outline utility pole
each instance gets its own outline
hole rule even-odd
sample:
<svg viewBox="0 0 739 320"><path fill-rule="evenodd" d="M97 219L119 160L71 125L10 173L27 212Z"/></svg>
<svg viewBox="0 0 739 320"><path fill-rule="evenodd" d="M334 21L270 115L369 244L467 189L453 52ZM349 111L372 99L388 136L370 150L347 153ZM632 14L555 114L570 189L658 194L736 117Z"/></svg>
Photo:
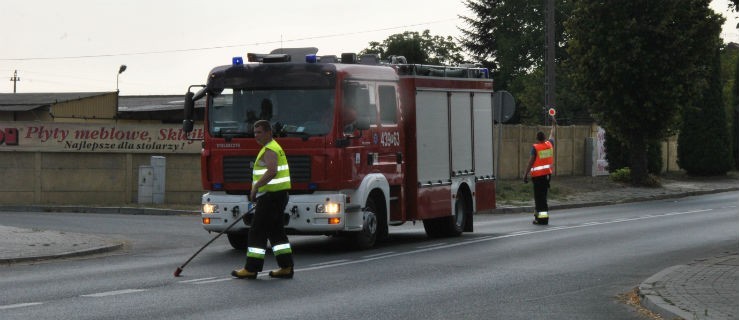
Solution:
<svg viewBox="0 0 739 320"><path fill-rule="evenodd" d="M554 0L545 0L545 21L544 25L545 35L545 46L544 50L545 54L544 61L545 72L544 87L544 103L545 125L548 125L550 118L545 115L550 108L555 108L556 87L555 84L556 73L555 66L555 54L556 50L555 35L555 4Z"/></svg>
<svg viewBox="0 0 739 320"><path fill-rule="evenodd" d="M9 78L11 79L9 80L13 82L13 93L16 93L16 83L21 80L17 75L17 70L15 70L14 73L13 77Z"/></svg>

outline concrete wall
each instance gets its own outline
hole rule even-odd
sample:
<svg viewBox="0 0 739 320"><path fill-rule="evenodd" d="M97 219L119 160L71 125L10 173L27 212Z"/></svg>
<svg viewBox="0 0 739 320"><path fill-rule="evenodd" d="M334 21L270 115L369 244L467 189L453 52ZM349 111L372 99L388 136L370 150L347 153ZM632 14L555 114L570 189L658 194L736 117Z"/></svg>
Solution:
<svg viewBox="0 0 739 320"><path fill-rule="evenodd" d="M104 204L137 203L138 191L138 169L140 165L149 165L152 154L84 153L9 152L0 152L0 174L3 178L0 184L0 203L5 204ZM200 202L200 197L203 192L201 188L199 154L167 154L166 159L166 186L165 203L195 204Z"/></svg>
<svg viewBox="0 0 739 320"><path fill-rule="evenodd" d="M138 170L140 165L150 165L150 156L162 154L131 153L61 152L28 152L2 151L0 157L0 204L56 204L69 205L132 204L137 203L138 191ZM200 155L195 153L166 154L166 169L165 204L199 204L202 192L200 178ZM521 177L529 158L531 145L538 130L549 132L549 127L532 127L517 125L503 125L501 146L495 145L496 158L500 161L498 179L512 179ZM559 126L557 130L555 140L555 175L585 175L585 149L586 137L595 137L596 126ZM679 170L676 163L676 138L673 137L663 144L664 170ZM494 135L498 137L501 127L495 126Z"/></svg>
<svg viewBox="0 0 739 320"><path fill-rule="evenodd" d="M500 165L498 169L498 179L520 178L528 163L532 145L535 141L536 133L541 131L548 135L551 127L513 125L503 125L500 158ZM585 148L586 138L595 136L595 128L590 126L558 126L555 133L555 175L585 175ZM498 135L501 128L496 126L493 134ZM499 150L496 145L496 152Z"/></svg>
<svg viewBox="0 0 739 320"><path fill-rule="evenodd" d="M495 151L501 150L500 157L500 165L498 169L498 179L510 179L521 178L529 160L532 145L535 141L536 133L541 131L548 135L551 127L536 126L508 125L503 124L501 136L501 148L496 144ZM555 133L555 175L586 175L585 157L586 143L586 138L590 137L595 138L597 134L597 126L558 126ZM677 136L667 139L663 144L663 171L675 171L679 170L677 163ZM501 128L496 124L493 135L498 136Z"/></svg>

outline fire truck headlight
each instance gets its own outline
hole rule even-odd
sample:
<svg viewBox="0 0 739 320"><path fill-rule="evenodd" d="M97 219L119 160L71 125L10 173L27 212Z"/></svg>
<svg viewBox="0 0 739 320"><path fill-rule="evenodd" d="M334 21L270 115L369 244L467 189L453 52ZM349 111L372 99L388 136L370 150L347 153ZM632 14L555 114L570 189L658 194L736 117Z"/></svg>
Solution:
<svg viewBox="0 0 739 320"><path fill-rule="evenodd" d="M210 204L203 204L202 211L206 214L210 214L214 213L218 211L218 205Z"/></svg>
<svg viewBox="0 0 739 320"><path fill-rule="evenodd" d="M332 202L328 202L324 204L317 204L315 209L316 213L321 213L336 214L340 212L340 206L338 203Z"/></svg>

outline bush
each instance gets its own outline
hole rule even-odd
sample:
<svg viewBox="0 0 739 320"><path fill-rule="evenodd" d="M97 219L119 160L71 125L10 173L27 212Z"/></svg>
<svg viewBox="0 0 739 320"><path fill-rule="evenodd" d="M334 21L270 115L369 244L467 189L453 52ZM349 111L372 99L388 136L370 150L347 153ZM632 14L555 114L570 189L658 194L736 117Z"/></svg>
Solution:
<svg viewBox="0 0 739 320"><path fill-rule="evenodd" d="M623 167L612 172L609 176L610 179L615 182L626 183L630 183L631 179L631 175L630 168L628 167Z"/></svg>
<svg viewBox="0 0 739 320"><path fill-rule="evenodd" d="M630 168L626 167L617 170L613 172L609 175L610 180L615 182L624 183L631 183L631 173ZM647 187L660 187L661 185L660 179L655 175L650 173L647 177L642 186Z"/></svg>

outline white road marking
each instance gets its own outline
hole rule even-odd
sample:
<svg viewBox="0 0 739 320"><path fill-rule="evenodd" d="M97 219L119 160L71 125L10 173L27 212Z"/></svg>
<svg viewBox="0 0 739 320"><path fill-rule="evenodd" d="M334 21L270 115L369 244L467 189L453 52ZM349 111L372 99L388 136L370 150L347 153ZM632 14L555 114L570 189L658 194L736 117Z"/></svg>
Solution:
<svg viewBox="0 0 739 320"><path fill-rule="evenodd" d="M439 246L442 246L448 244L444 242L445 243L438 243L422 246L421 246L415 247L419 249L431 248Z"/></svg>
<svg viewBox="0 0 739 320"><path fill-rule="evenodd" d="M180 283L187 283L203 281L208 280L216 279L216 277L206 277L208 278L203 278L195 279L180 281Z"/></svg>
<svg viewBox="0 0 739 320"><path fill-rule="evenodd" d="M98 293L83 295L80 296L84 297L102 297L118 295L125 294L147 291L146 289L125 289L121 290L111 291Z"/></svg>
<svg viewBox="0 0 739 320"><path fill-rule="evenodd" d="M34 302L32 303L22 303L0 306L0 310L2 310L18 308L33 306L44 304L41 302Z"/></svg>
<svg viewBox="0 0 739 320"><path fill-rule="evenodd" d="M529 231L519 231L499 236L483 236L468 240L449 244L445 243L440 243L419 247L415 250L403 252L386 252L365 256L357 260L342 259L313 264L308 267L294 270L296 272L308 271L361 263L382 259L450 248L488 241L554 231L572 229L595 226L650 219L711 211L714 209L703 209L680 212L674 212L657 215L647 215L639 217L599 222L589 222L571 226L567 226L551 227L539 230ZM147 289L125 289L84 295L80 297L103 297L142 292L147 291ZM232 280L235 278L221 278L210 277L180 281L181 283L204 284ZM35 306L43 304L42 302L32 302L30 303L22 303L0 306L0 310ZM265 274L260 274L259 277L265 276Z"/></svg>
<svg viewBox="0 0 739 320"><path fill-rule="evenodd" d="M695 213L710 211L714 209L697 210L680 212L674 212L656 215L648 215L632 218L619 219L608 221L593 221L571 226L564 226L548 227L538 230L529 230L517 231L498 236L483 236L468 240L449 244L447 243L439 243L418 247L414 250L403 252L386 252L364 256L359 259L355 260L344 259L312 264L304 268L297 268L293 271L299 272L323 269L367 262L376 260L408 255L430 251L455 247L489 241L534 234L587 227L634 221ZM196 284L201 284L225 281L235 279L233 278L224 278L222 279L199 281L200 279L190 280ZM260 274L259 277L265 276Z"/></svg>
<svg viewBox="0 0 739 320"><path fill-rule="evenodd" d="M384 252L371 255L364 256L361 258L370 258L377 257L381 256L395 253L394 251L390 251L388 252Z"/></svg>
<svg viewBox="0 0 739 320"><path fill-rule="evenodd" d="M196 282L192 284L203 284L219 282L227 281L236 279L237 278L229 277L227 278L223 278L211 280Z"/></svg>
<svg viewBox="0 0 739 320"><path fill-rule="evenodd" d="M701 210L696 210L680 212L674 212L658 215L654 215L600 222L590 222L572 226L549 227L544 229L531 231L524 233L514 233L497 236L486 236L459 242L448 244L443 243L420 247L415 250L359 259L350 261L348 260L337 262L328 262L320 264L315 264L305 268L296 269L293 271L298 272L315 270L361 263L377 260L437 250L461 246L482 242L534 234L587 227L604 225L625 222L643 220L647 219L662 218L666 216L674 216L711 211L714 209L703 209Z"/></svg>
<svg viewBox="0 0 739 320"><path fill-rule="evenodd" d="M345 262L350 260L346 259L342 259L340 260L336 260L324 262L312 264L309 266L320 266L324 265L340 263Z"/></svg>

